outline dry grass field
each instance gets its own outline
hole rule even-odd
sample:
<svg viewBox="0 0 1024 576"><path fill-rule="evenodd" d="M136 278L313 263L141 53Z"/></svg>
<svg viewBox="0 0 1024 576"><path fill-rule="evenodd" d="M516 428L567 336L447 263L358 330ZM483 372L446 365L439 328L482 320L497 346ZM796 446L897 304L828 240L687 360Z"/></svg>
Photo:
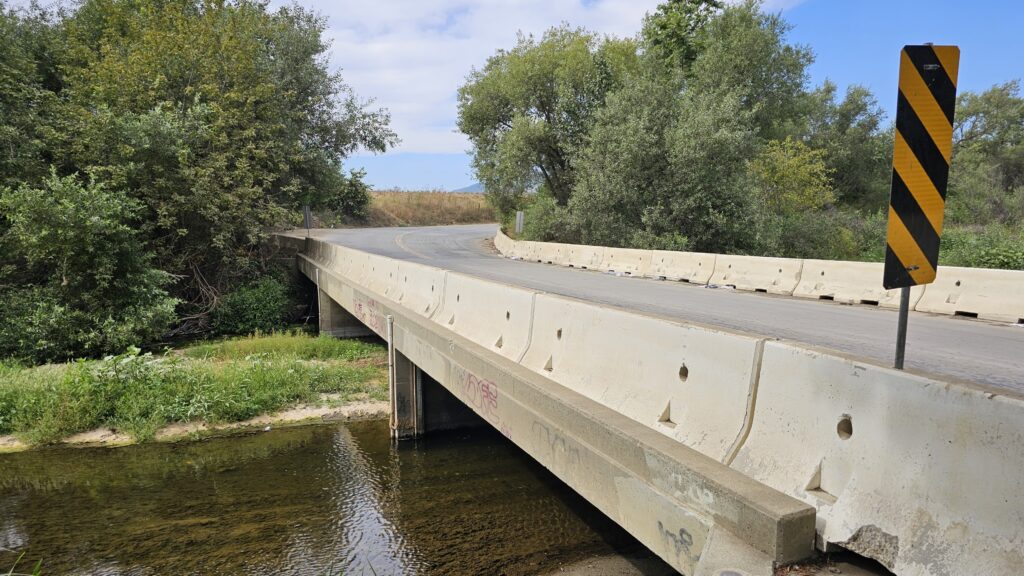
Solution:
<svg viewBox="0 0 1024 576"><path fill-rule="evenodd" d="M483 194L473 193L455 193L436 191L418 191L414 192L392 190L388 191L373 191L366 226L411 226L486 223L496 221L494 211L487 203Z"/></svg>

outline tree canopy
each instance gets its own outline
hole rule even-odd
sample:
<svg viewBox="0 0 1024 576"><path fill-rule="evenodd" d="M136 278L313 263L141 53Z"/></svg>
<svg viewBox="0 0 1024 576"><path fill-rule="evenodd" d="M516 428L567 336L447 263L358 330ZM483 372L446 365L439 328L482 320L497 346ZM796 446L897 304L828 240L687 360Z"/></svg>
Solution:
<svg viewBox="0 0 1024 576"><path fill-rule="evenodd" d="M532 239L634 247L836 259L880 259L884 252L884 225L892 168L893 129L869 89L851 84L842 95L830 80L812 88L806 71L815 58L811 49L788 41L789 25L780 14L766 12L757 0L729 3L712 0L666 0L646 17L637 40L594 39L596 35L566 26L551 30L539 43L523 37L510 52L499 50L482 69L472 71L460 92L460 127L473 144L474 168L506 223L515 210L526 208L526 236ZM979 94L962 93L958 105L946 248L943 263L1024 267L1024 192L1023 101L1016 81ZM630 63L608 82L598 82L593 68L580 63L599 62L602 47L616 46L617 61ZM565 100L587 106L567 131L557 110ZM533 74L529 81L515 80L509 71L524 65ZM562 69L572 63L580 70L573 83L564 82ZM548 178L552 158L566 178ZM570 59L568 44L582 56Z"/></svg>
<svg viewBox="0 0 1024 576"><path fill-rule="evenodd" d="M292 225L299 206L329 207L359 217L370 199L359 172L344 174L342 161L358 148L382 153L397 142L387 112L359 99L327 63L324 18L295 4L275 9L257 0L86 0L56 14L35 6L17 11L0 4L0 34L5 50L0 56L0 184L7 202L0 218L1 266L23 270L53 264L23 241L18 222L55 218L57 206L37 201L59 190L82 190L70 203L82 212L68 222L95 216L134 233L119 240L139 245L139 266L120 271L130 278L157 270L165 273L160 290L179 300L178 314L195 321L178 326L179 331L203 330L221 294L256 277L266 265L261 244L274 227ZM30 274L6 275L0 291L45 286ZM98 302L70 299L60 290L56 300L85 313L99 313ZM122 209L102 215L89 212L103 205L84 201L100 197L113 198ZM67 258L76 253L68 243L59 245ZM99 294L104 288L97 283L84 291ZM83 271L75 271L67 278L72 284Z"/></svg>

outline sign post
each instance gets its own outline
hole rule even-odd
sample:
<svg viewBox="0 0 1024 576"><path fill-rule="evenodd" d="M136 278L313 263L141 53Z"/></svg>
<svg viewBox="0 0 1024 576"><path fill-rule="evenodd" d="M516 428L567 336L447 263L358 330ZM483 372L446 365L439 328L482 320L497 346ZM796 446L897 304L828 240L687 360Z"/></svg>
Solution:
<svg viewBox="0 0 1024 576"><path fill-rule="evenodd" d="M933 282L936 275L952 146L952 136L960 49L955 46L925 45L906 45L901 52L892 179L888 217L887 242L883 287L887 289L902 288L895 362L896 369L903 369L911 287Z"/></svg>

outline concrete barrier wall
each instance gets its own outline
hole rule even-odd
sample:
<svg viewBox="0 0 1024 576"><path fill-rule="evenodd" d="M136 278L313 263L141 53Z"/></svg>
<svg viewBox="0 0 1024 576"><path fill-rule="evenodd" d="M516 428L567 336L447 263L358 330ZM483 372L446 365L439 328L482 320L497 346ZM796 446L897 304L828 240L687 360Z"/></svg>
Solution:
<svg viewBox="0 0 1024 576"><path fill-rule="evenodd" d="M955 315L969 315L984 319L1016 323L1024 323L1024 271L997 270L939 266L935 283L927 285L915 309L919 311Z"/></svg>
<svg viewBox="0 0 1024 576"><path fill-rule="evenodd" d="M565 260L565 265L572 267L584 269L599 269L604 256L605 247L569 244L563 253Z"/></svg>
<svg viewBox="0 0 1024 576"><path fill-rule="evenodd" d="M731 255L717 255L714 272L708 283L726 286L732 286L739 290L760 291L776 294L791 295L799 282L803 264L801 259L771 258Z"/></svg>
<svg viewBox="0 0 1024 576"><path fill-rule="evenodd" d="M743 428L760 339L744 335L678 323L547 294L540 294L536 297L531 344L521 364L531 370L679 441L716 460L723 462Z"/></svg>
<svg viewBox="0 0 1024 576"><path fill-rule="evenodd" d="M396 302L424 317L430 318L435 315L441 305L447 280L448 272L431 267L409 262L402 262L399 266L397 273L396 280L398 287Z"/></svg>
<svg viewBox="0 0 1024 576"><path fill-rule="evenodd" d="M533 259L543 263L565 265L566 260L564 253L567 245L556 243L548 243L536 242L532 251Z"/></svg>
<svg viewBox="0 0 1024 576"><path fill-rule="evenodd" d="M449 271L444 287L443 302L439 312L432 317L436 323L484 346L490 350L517 362L528 346L533 315L533 302L535 293L529 290L485 281Z"/></svg>
<svg viewBox="0 0 1024 576"><path fill-rule="evenodd" d="M551 243L552 248L545 250L542 243L510 240L499 231L500 241L496 239L496 247L506 256L583 268L620 272L627 275L687 281L691 283L732 286L740 290L757 291L815 299L826 299L849 304L865 304L894 309L899 307L900 290L886 290L881 287L882 263L873 263L775 258L666 251L652 251ZM1024 324L1024 271L940 267L934 284L911 288L911 309L922 312L970 316L988 320Z"/></svg>
<svg viewBox="0 0 1024 576"><path fill-rule="evenodd" d="M634 249L618 248L605 248L599 267L602 271L641 277L648 276L651 264L651 251Z"/></svg>
<svg viewBox="0 0 1024 576"><path fill-rule="evenodd" d="M818 537L876 559L898 574L964 575L969 574L1018 574L1024 562L1024 401L867 364L783 342L767 342L764 347L754 419L749 434L732 467L784 493L793 495L818 508Z"/></svg>
<svg viewBox="0 0 1024 576"><path fill-rule="evenodd" d="M714 271L716 254L654 250L652 254L652 262L650 272L650 277L667 279L707 285Z"/></svg>
<svg viewBox="0 0 1024 576"><path fill-rule="evenodd" d="M848 304L868 304L884 307L899 308L900 290L886 290L882 288L883 263L833 261L808 259L803 261L803 268L800 281L793 292L793 296L805 298L826 299ZM925 289L922 285L911 290L911 309L919 301Z"/></svg>

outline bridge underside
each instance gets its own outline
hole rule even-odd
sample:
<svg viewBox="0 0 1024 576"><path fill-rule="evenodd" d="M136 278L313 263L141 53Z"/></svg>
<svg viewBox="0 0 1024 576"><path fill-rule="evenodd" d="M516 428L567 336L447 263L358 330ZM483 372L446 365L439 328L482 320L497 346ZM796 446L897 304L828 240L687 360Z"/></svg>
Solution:
<svg viewBox="0 0 1024 576"><path fill-rule="evenodd" d="M322 332L334 335L376 334L393 344L392 428L398 437L412 437L428 431L486 422L511 440L675 568L687 575L715 575L732 571L740 574L771 575L774 567L813 555L815 508L757 482L704 455L613 410L542 377L516 363L354 283L302 255L298 260L299 269L318 285ZM431 385L435 381L443 387L442 391Z"/></svg>

